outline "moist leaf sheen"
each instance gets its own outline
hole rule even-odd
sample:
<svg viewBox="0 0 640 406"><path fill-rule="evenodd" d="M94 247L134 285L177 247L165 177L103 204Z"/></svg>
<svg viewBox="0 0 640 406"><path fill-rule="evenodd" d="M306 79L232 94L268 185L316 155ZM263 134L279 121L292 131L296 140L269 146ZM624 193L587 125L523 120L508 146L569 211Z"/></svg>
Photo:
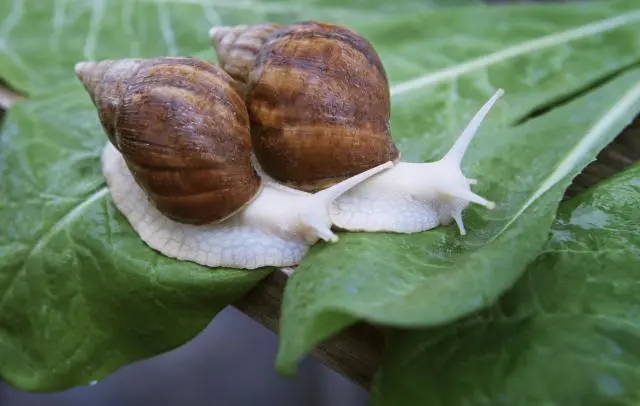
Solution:
<svg viewBox="0 0 640 406"><path fill-rule="evenodd" d="M606 3L618 7L603 12L603 2L566 6L481 9L465 13L445 9L439 17L448 23L437 25L441 39L449 29L459 28L458 35L501 43L517 38L521 42L495 49L484 55L473 54L465 61L414 80L394 84L392 129L405 161L428 161L438 159L448 150L470 118L498 87L505 89L505 95L489 113L462 164L464 174L480 181L473 190L499 205L493 212L472 204L463 215L469 234L461 238L455 224L412 235L384 233L343 233L340 244L328 249L323 243L314 247L285 287L280 332L280 343L276 364L279 373L294 375L298 359L315 345L356 321L403 327L433 326L448 323L491 304L515 282L545 243L558 204L571 181L640 111L637 89L639 71L616 72L638 62L640 55L640 9L627 2ZM589 88L597 81L613 73L616 79L520 125L515 125L535 109ZM524 40L520 35L533 27L555 28ZM417 18L405 22L404 30L412 32L425 23ZM421 58L431 56L428 40ZM617 53L626 48L625 57ZM466 22L465 28L455 26Z"/></svg>
<svg viewBox="0 0 640 406"><path fill-rule="evenodd" d="M551 229L551 237L542 252L510 291L493 307L482 313L442 328L393 332L375 381L371 402L376 406L431 405L636 405L640 399L640 289L638 282L640 244L640 163L636 163L612 178L561 204L557 218Z"/></svg>
<svg viewBox="0 0 640 406"><path fill-rule="evenodd" d="M393 120L394 136L406 158L425 161L445 150L480 103L494 89L493 80L498 77L512 99L495 113L497 126L509 123L538 107L638 61L637 30L633 27L632 2L595 3L579 9L563 6L496 8L475 7L435 10L433 4L478 4L474 1L434 2L403 0L398 11L370 6L372 2L320 0L307 4L280 1L222 2L208 5L168 0L59 1L9 0L0 2L0 75L13 87L25 92L29 98L10 110L3 125L0 144L0 378L19 388L32 391L59 390L97 380L126 364L180 346L199 332L221 308L233 302L269 273L205 268L163 257L143 245L111 203L99 171L99 154L105 139L92 104L73 73L73 65L81 60L169 55L192 55L215 60L206 34L211 25L310 19L323 19L345 24L358 30L378 48L388 70L394 95ZM551 34L623 14L617 26L593 35L544 47L538 53L492 65L441 79L427 86L406 88L414 79L492 55ZM390 239L386 251L408 252L402 240ZM377 246L389 236L360 236ZM473 152L477 158L493 148L487 145ZM315 252L336 250L343 248L320 245ZM343 252L358 246L346 238ZM489 180L484 191L495 189Z"/></svg>
<svg viewBox="0 0 640 406"><path fill-rule="evenodd" d="M111 202L100 173L99 155L106 139L100 127L95 108L73 72L74 64L82 60L170 55L194 55L214 61L207 33L212 25L323 18L334 16L373 23L389 17L390 11L371 13L365 9L372 1L348 3L320 0L305 3L270 1L217 2L210 5L176 1L80 1L7 0L0 2L0 76L15 88L27 93L28 99L11 109L2 128L0 159L0 378L19 388L34 391L60 390L97 380L128 363L172 349L190 340L224 307L238 299L272 270L251 272L223 269L213 270L163 257L143 244ZM398 10L432 10L438 2L403 0ZM474 4L478 1L460 0L455 4Z"/></svg>

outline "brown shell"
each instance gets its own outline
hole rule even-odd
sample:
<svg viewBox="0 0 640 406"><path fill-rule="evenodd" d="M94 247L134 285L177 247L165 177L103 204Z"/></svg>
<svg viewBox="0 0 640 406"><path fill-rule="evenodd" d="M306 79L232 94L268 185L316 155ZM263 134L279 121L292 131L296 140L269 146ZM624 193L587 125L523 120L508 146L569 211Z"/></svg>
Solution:
<svg viewBox="0 0 640 406"><path fill-rule="evenodd" d="M167 57L141 61L126 75L114 75L100 64L123 67L123 62L105 61L80 70L79 76L91 94L97 107L114 106L100 109L100 114L105 131L114 145L123 155L128 166L136 180L161 212L175 221L192 224L202 224L222 221L246 206L257 194L261 185L260 179L252 165L248 114L243 100L230 83L233 79L221 69L206 62L191 58L172 58ZM117 77L124 80L112 82L109 78Z"/></svg>
<svg viewBox="0 0 640 406"><path fill-rule="evenodd" d="M264 170L272 177L290 186L307 191L316 191L385 162L399 160L399 153L392 141L389 130L390 110L390 97L387 74L377 53L369 42L349 29L331 24L308 21L291 25L272 34L262 48L248 81L246 99L250 118L254 152Z"/></svg>
<svg viewBox="0 0 640 406"><path fill-rule="evenodd" d="M242 83L246 83L247 79L255 61L259 51L269 36L271 34L282 27L282 25L273 23L266 23L264 24L246 25L226 26L214 27L210 30L209 34L219 62L221 67L235 79Z"/></svg>
<svg viewBox="0 0 640 406"><path fill-rule="evenodd" d="M116 109L124 90L124 84L129 76L144 62L142 59L126 58L128 59L110 60L105 60L98 63L85 63L79 76L85 88L89 93L93 102L97 109L99 119L105 130L105 132L112 144L116 145L116 141L114 137L115 131L113 119L116 113Z"/></svg>

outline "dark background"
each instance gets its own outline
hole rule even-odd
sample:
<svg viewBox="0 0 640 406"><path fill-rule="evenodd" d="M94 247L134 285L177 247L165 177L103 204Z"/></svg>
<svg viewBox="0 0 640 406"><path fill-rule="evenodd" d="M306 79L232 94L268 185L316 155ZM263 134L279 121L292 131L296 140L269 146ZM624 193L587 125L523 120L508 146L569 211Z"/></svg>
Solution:
<svg viewBox="0 0 640 406"><path fill-rule="evenodd" d="M282 378L273 370L277 345L277 336L234 308L230 307L217 315L207 329L190 342L171 352L127 366L91 387L80 387L56 394L35 394L21 392L0 383L0 406L134 406L146 404L157 406L274 406L278 405L313 406L366 406L368 396L366 392L312 358L308 358L300 365L298 377L294 379Z"/></svg>
<svg viewBox="0 0 640 406"><path fill-rule="evenodd" d="M192 341L173 351L125 367L91 387L80 387L54 394L35 394L18 391L0 382L0 406L79 406L87 404L93 406L130 406L146 404L161 406L197 406L204 405L227 406L268 406L275 405L334 406L366 406L368 398L367 392L321 364L313 358L308 358L300 365L297 379L288 379L278 376L274 369L274 364L277 345L277 336L234 308L229 307L215 317L215 321ZM523 3L532 0L486 0L487 3ZM554 0L540 0L537 2L569 2Z"/></svg>

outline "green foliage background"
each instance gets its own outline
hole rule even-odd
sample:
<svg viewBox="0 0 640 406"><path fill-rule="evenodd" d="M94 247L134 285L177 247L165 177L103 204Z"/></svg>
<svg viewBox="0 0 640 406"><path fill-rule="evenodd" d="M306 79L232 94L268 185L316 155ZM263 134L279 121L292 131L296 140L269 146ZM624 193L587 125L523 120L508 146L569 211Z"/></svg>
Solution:
<svg viewBox="0 0 640 406"><path fill-rule="evenodd" d="M75 0L59 1L15 0L0 2L0 76L29 97L9 110L3 125L0 146L0 376L18 388L35 391L62 389L100 379L126 364L182 345L204 328L222 308L238 299L273 270L245 271L207 268L162 257L142 243L112 204L99 171L99 155L105 140L94 107L72 71L76 61L138 56L191 55L216 61L206 34L212 25L317 19L349 25L375 44L388 71L392 96L392 132L406 162L437 160L451 145L469 119L498 87L507 92L486 120L463 162L463 172L481 182L473 189L499 204L493 213L472 205L464 214L469 235L460 237L454 225L412 235L344 233L336 246L317 244L291 279L285 292L277 369L291 376L300 356L347 325L361 320L397 328L378 376L373 400L379 404L408 404L420 400L442 404L552 402L625 402L637 396L638 376L628 370L638 366L638 359L628 347L637 343L637 319L611 309L632 305L636 251L624 251L638 246L637 214L630 209L638 201L637 168L561 207L559 219L554 222L563 193L573 178L640 112L640 9L636 1L596 1L580 4L485 6L476 1L432 2L401 0L392 8L386 1L285 1ZM612 288L573 298L568 295L575 280L599 279ZM625 354L601 352L602 320L622 335L608 336ZM574 216L580 206L582 224L593 224L565 240L567 218ZM579 351L568 354L563 340L585 340ZM571 383L565 389L556 386L553 371L560 371ZM569 358L584 360L578 370L567 367ZM551 372L545 355L563 364ZM606 233L613 229L624 232L619 240ZM570 319L555 324L557 313ZM574 250L581 245L591 258ZM507 305L512 312L494 314ZM535 311L536 300L546 304Z"/></svg>

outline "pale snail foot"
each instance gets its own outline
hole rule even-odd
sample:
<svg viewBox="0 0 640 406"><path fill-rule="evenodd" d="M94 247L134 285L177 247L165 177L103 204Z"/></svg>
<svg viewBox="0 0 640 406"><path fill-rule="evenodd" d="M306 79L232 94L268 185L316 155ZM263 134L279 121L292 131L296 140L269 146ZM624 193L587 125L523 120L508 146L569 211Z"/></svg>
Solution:
<svg viewBox="0 0 640 406"><path fill-rule="evenodd" d="M200 226L179 223L170 219L162 214L147 197L144 191L138 186L126 165L122 156L111 143L107 143L102 154L102 171L107 183L114 204L125 217L138 235L148 246L166 256L172 258L191 261L209 267L227 267L251 269L272 265L279 266L288 266L298 263L309 248L301 241L290 241L278 238L253 225L242 224L240 217L233 217L220 224Z"/></svg>
<svg viewBox="0 0 640 406"><path fill-rule="evenodd" d="M472 193L468 186L468 182L461 173L456 173L455 168L448 168L440 163L417 164L401 162L388 171L380 174L348 192L335 201L331 209L331 218L336 226L349 231L414 233L428 230L455 221L462 235L466 234L461 214L471 200L491 209L494 207L493 203ZM414 185L421 184L424 194L407 192L411 190L421 192ZM446 185L458 185L459 189L447 189ZM448 180L442 178L442 174L447 174Z"/></svg>
<svg viewBox="0 0 640 406"><path fill-rule="evenodd" d="M244 269L254 269L267 266L288 267L297 265L308 251L311 245L320 239L335 242L339 238L332 232L328 209L333 200L349 188L374 174L390 167L391 163L385 164L351 178L333 188L314 194L291 192L285 188L265 186L252 203L236 215L220 223L200 226L179 223L168 218L156 208L136 182L128 168L121 154L111 143L107 142L102 154L102 172L115 205L128 221L136 233L149 247L170 258L190 261L209 267L226 267Z"/></svg>
<svg viewBox="0 0 640 406"><path fill-rule="evenodd" d="M477 184L478 180L465 177L460 168L461 161L470 143L488 112L504 91L500 88L479 110L450 150L439 161L427 163L414 163L400 162L389 170L363 182L337 199L331 207L331 217L334 224L343 229L351 231L376 232L415 233L455 222L461 235L467 235L461 214L471 202L481 205L490 210L495 209L495 203L472 192L469 186Z"/></svg>

